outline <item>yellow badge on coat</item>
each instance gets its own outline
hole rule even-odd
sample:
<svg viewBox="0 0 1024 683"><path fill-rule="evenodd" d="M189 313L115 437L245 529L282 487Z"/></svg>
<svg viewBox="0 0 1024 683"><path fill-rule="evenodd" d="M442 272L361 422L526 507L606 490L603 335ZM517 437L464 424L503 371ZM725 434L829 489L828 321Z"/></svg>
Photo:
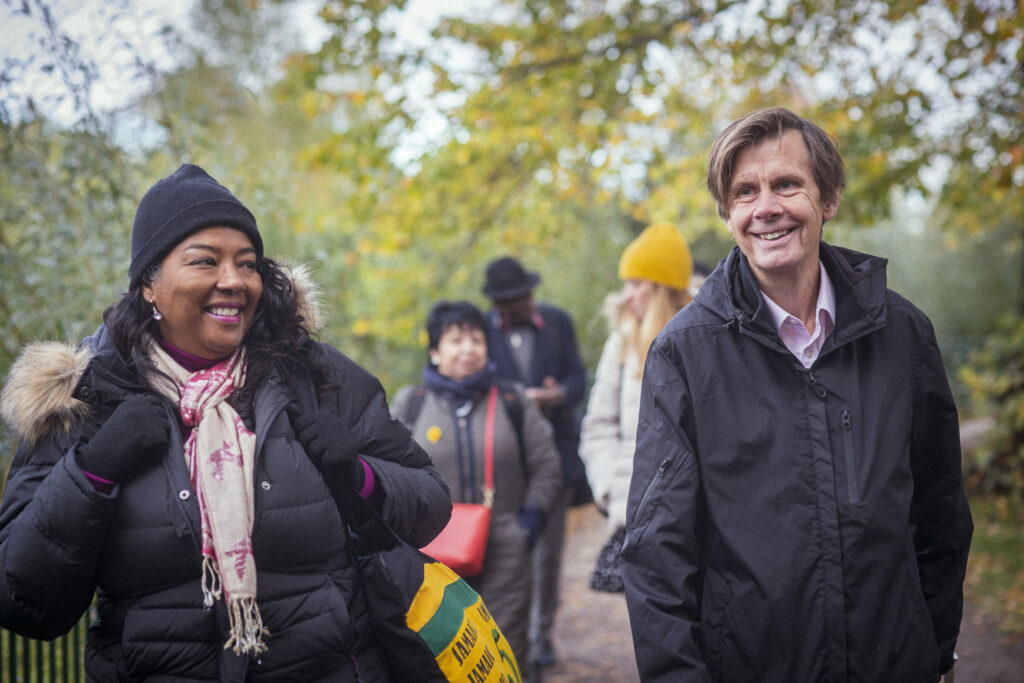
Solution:
<svg viewBox="0 0 1024 683"><path fill-rule="evenodd" d="M436 444L440 439L442 435L442 431L440 427L436 425L429 427L426 431L426 437L428 441L432 444Z"/></svg>

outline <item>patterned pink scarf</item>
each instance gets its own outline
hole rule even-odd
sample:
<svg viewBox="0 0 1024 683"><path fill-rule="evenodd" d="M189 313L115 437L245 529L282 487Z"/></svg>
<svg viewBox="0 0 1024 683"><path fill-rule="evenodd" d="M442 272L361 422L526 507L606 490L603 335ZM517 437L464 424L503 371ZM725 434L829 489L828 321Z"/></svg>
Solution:
<svg viewBox="0 0 1024 683"><path fill-rule="evenodd" d="M267 649L262 639L266 633L256 601L257 580L251 541L253 517L253 478L255 437L226 399L245 382L246 357L244 347L236 351L230 358L207 369L191 373L172 359L157 343L150 346L150 355L158 369L174 379L177 386L172 388L162 381L157 388L178 404L183 423L192 429L184 448L192 485L197 496L201 518L203 567L202 586L205 607L212 607L216 599L225 598L228 608L231 633L225 645L236 653L255 655Z"/></svg>

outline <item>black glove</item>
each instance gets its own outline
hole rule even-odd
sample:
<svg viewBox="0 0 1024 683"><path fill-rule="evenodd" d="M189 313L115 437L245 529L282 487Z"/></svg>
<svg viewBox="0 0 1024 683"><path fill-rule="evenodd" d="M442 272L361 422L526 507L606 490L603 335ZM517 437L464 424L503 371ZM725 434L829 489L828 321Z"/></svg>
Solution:
<svg viewBox="0 0 1024 683"><path fill-rule="evenodd" d="M79 446L76 456L80 469L112 482L122 482L159 461L166 452L169 439L169 422L164 402L157 396L139 394L131 397L120 403L87 443Z"/></svg>
<svg viewBox="0 0 1024 683"><path fill-rule="evenodd" d="M303 414L295 404L288 406L287 412L295 433L310 459L322 474L329 488L334 492L339 485L346 485L358 492L364 486L365 474L363 466L358 457L357 444L348 428L338 416L328 412L319 412L312 414Z"/></svg>
<svg viewBox="0 0 1024 683"><path fill-rule="evenodd" d="M533 548L543 532L546 521L546 513L538 508L531 506L524 506L517 512L517 522L527 533L527 542L529 547Z"/></svg>

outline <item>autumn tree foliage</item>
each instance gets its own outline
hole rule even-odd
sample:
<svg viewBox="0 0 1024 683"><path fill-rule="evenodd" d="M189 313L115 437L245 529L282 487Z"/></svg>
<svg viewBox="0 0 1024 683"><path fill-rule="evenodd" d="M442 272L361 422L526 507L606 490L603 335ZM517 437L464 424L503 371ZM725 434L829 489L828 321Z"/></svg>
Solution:
<svg viewBox="0 0 1024 683"><path fill-rule="evenodd" d="M544 277L537 295L568 307L576 320L586 362L595 363L605 331L597 311L606 292L617 287L617 256L639 229L654 221L672 221L688 237L698 258L715 264L731 245L703 183L707 150L720 128L755 107L783 105L815 120L837 138L849 168L849 186L826 236L865 233L875 225L913 234L913 254L898 254L893 263L918 259L904 277L939 297L947 286L962 294L962 275L927 265L920 243L942 251L943 263L977 263L956 255L978 247L992 251L986 271L1007 275L1000 292L1018 307L1024 270L1023 23L1014 0L742 0L468 0L456 14L421 0L321 0L313 16L299 14L311 3L286 0L195 0L189 25L143 24L148 32L111 32L101 54L86 55L45 0L3 4L9 15L30 14L47 40L50 73L62 74L73 123L54 121L47 108L14 94L31 63L28 55L5 54L0 89L2 244L5 275L0 306L6 317L0 367L31 337L78 336L124 284L102 274L123 272L133 204L149 184L187 160L204 165L253 207L270 252L287 262L309 262L321 283L329 324L319 333L380 375L389 390L416 379L425 355L422 322L430 303L443 296L485 301L479 290L488 259L513 253ZM88 86L115 56L125 64L122 88L136 93L112 111L95 108ZM960 305L978 311L1004 306L978 290ZM974 332L996 330L994 310L969 325ZM108 12L129 13L132 2L103 3Z"/></svg>
<svg viewBox="0 0 1024 683"><path fill-rule="evenodd" d="M614 265L621 247L642 226L653 221L673 221L696 246L699 257L715 261L723 255L723 228L703 184L707 148L725 123L758 106L783 105L817 121L838 139L849 167L850 182L836 223L857 228L900 218L902 208L915 199L930 206L927 229L940 241L1012 226L1009 250L1021 255L1024 176L1022 165L1022 25L1015 2L685 2L681 1L555 2L512 0L475 5L464 15L443 17L425 42L410 42L399 29L398 15L414 3L325 2L320 13L331 34L317 54L297 56L293 67L318 89L323 107L357 105L364 115L306 151L312 165L353 175L373 200L358 199L364 248L354 260L373 283L373 273L412 279L412 287L386 296L398 316L423 311L429 296L475 294L483 261L507 250L558 276L558 284L545 292L591 315L605 290L615 286ZM392 329L369 293L363 293L364 331L372 335ZM364 144L389 150L388 164L367 167Z"/></svg>

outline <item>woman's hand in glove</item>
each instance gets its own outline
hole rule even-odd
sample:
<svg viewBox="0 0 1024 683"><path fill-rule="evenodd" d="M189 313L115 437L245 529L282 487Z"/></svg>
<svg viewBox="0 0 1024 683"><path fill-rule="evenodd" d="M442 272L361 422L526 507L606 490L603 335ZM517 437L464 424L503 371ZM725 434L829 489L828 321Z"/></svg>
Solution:
<svg viewBox="0 0 1024 683"><path fill-rule="evenodd" d="M533 548L540 537L544 529L546 521L546 515L544 511L532 506L524 506L517 512L517 523L527 532L527 542L529 547Z"/></svg>
<svg viewBox="0 0 1024 683"><path fill-rule="evenodd" d="M122 482L159 461L166 453L169 436L170 423L165 402L155 395L140 394L129 398L119 404L88 442L78 447L76 458L81 469L93 475L114 482Z"/></svg>
<svg viewBox="0 0 1024 683"><path fill-rule="evenodd" d="M342 483L346 484L357 492L364 486L365 472L358 456L356 441L343 421L335 414L323 411L311 414L304 414L293 404L286 410L297 437L310 459L323 475L326 482L332 489Z"/></svg>

